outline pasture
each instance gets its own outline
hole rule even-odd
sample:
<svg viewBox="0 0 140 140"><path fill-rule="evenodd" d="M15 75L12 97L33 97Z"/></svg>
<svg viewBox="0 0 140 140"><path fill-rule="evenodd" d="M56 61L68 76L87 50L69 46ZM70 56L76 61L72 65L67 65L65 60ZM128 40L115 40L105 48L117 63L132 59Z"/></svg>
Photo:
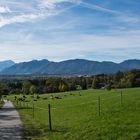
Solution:
<svg viewBox="0 0 140 140"><path fill-rule="evenodd" d="M140 138L140 88L134 88L132 89L120 89L108 91L106 90L97 90L93 89L77 91L61 93L37 95L36 94L34 98L30 95L26 95L25 101L19 101L15 100L15 95L10 96L7 98L13 101L18 110L24 125L23 137L28 139L41 140L139 140ZM49 121L48 104L52 105L51 106L51 116L52 130L50 131ZM24 96L21 95L16 95L18 99ZM100 100L98 99L100 95Z"/></svg>
<svg viewBox="0 0 140 140"><path fill-rule="evenodd" d="M0 100L0 108L2 108L3 104L2 100L1 102Z"/></svg>

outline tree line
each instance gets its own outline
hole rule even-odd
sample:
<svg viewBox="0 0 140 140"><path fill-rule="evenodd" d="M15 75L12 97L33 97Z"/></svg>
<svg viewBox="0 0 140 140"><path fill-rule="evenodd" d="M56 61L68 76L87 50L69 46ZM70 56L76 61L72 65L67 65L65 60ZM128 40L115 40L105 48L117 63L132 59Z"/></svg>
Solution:
<svg viewBox="0 0 140 140"><path fill-rule="evenodd" d="M11 78L4 78L0 79L0 97L1 99L1 95L14 94L25 94L23 95L30 94L39 94L50 93L63 92L82 89L82 90L90 88L97 89L105 89L110 90L113 88L125 88L140 87L140 70L130 70L132 71L122 72L118 72L114 74L103 74L91 76L86 76L66 77L30 77L23 79L25 78L15 78L17 77Z"/></svg>

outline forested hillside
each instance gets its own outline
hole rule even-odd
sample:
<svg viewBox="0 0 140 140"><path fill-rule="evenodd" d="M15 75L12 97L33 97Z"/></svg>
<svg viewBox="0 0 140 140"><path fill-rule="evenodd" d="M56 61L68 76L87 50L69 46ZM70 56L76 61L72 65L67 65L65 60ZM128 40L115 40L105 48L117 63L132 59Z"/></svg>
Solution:
<svg viewBox="0 0 140 140"><path fill-rule="evenodd" d="M104 74L92 76L70 77L23 77L1 77L0 82L0 93L3 94L21 94L19 93L28 94L32 94L36 93L38 94L49 93L62 92L74 90L91 88L98 89L105 89L110 90L113 88L123 88L140 87L140 70L130 70L132 71L124 72L118 72L115 74L107 74L109 75Z"/></svg>

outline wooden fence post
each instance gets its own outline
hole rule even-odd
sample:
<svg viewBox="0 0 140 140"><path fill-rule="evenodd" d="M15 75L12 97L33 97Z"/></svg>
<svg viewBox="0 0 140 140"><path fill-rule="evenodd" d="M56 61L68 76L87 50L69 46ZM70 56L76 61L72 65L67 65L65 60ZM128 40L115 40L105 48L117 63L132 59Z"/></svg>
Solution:
<svg viewBox="0 0 140 140"><path fill-rule="evenodd" d="M100 103L100 96L98 96L98 114L100 117L100 108L101 110Z"/></svg>
<svg viewBox="0 0 140 140"><path fill-rule="evenodd" d="M18 100L16 101L17 103L17 107L18 105Z"/></svg>
<svg viewBox="0 0 140 140"><path fill-rule="evenodd" d="M32 109L33 113L33 119L35 115L34 114L34 100L33 103L33 111Z"/></svg>
<svg viewBox="0 0 140 140"><path fill-rule="evenodd" d="M52 128L51 117L51 106L52 105L48 104L48 109L49 121L49 128L51 132Z"/></svg>
<svg viewBox="0 0 140 140"><path fill-rule="evenodd" d="M26 106L28 110L28 103L26 103Z"/></svg>
<svg viewBox="0 0 140 140"><path fill-rule="evenodd" d="M121 90L120 101L121 107L123 103L123 99L122 92Z"/></svg>
<svg viewBox="0 0 140 140"><path fill-rule="evenodd" d="M20 102L20 109L21 107L21 100Z"/></svg>

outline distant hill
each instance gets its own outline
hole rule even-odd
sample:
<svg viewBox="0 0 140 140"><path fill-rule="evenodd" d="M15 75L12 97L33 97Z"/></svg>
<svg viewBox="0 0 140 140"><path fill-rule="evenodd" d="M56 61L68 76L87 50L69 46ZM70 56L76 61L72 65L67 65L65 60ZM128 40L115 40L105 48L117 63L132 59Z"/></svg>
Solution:
<svg viewBox="0 0 140 140"><path fill-rule="evenodd" d="M133 69L140 69L140 60L132 59L134 60L127 60L121 63L117 63L105 61L102 62L85 60L83 59L78 59L70 60L59 62L51 62L47 60L44 59L44 60L37 61L39 60L35 60L28 62L24 62L16 64L10 67L3 70L0 74L7 75L23 75L27 74L44 75L92 75L105 73L104 74L114 73L120 71L125 71Z"/></svg>
<svg viewBox="0 0 140 140"><path fill-rule="evenodd" d="M134 59L132 60L127 60L121 63L120 64L120 65L123 69L124 70L139 69L140 69L140 60Z"/></svg>
<svg viewBox="0 0 140 140"><path fill-rule="evenodd" d="M42 61L35 60L31 60L33 61L26 62L18 63L8 68L7 68L1 72L2 74L7 75L20 75L24 74L22 75L27 74L25 75L30 74L38 73L39 70L40 72L43 68L45 66L49 63L51 63L47 60L40 60Z"/></svg>
<svg viewBox="0 0 140 140"><path fill-rule="evenodd" d="M15 63L14 62L10 60L5 60L7 61L1 61L0 64L0 71L1 71L14 65Z"/></svg>

